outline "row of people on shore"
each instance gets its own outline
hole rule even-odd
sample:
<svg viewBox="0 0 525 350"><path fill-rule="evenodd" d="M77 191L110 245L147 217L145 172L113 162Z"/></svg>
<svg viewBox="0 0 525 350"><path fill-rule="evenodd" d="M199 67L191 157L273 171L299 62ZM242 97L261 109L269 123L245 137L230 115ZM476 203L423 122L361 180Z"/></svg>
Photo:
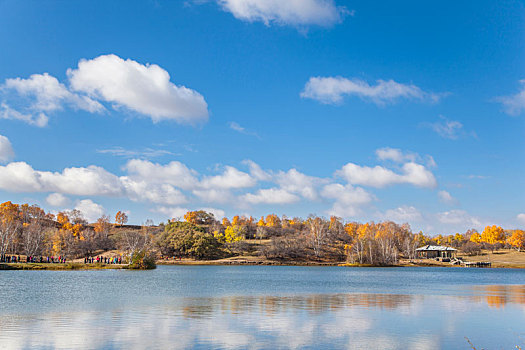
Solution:
<svg viewBox="0 0 525 350"><path fill-rule="evenodd" d="M22 262L31 263L66 263L66 256L45 256L47 257L39 256L40 257L32 256L26 256L25 259L18 255L4 255L0 257L0 263L18 263Z"/></svg>
<svg viewBox="0 0 525 350"><path fill-rule="evenodd" d="M104 257L99 256L95 257L85 257L84 259L84 263L87 264L97 263L112 264L122 264L122 257Z"/></svg>

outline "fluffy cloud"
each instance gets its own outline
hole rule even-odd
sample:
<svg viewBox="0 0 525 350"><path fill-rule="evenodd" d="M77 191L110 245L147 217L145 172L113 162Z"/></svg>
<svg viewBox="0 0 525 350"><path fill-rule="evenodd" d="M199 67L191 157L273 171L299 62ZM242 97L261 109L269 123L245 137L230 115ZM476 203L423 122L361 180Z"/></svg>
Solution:
<svg viewBox="0 0 525 350"><path fill-rule="evenodd" d="M173 218L178 219L176 218L182 219L184 215L185 214L189 211L187 208L179 207L169 207L161 206L163 207L158 207L154 210L157 212L166 215L169 219Z"/></svg>
<svg viewBox="0 0 525 350"><path fill-rule="evenodd" d="M127 197L134 201L148 201L154 203L173 205L179 205L188 202L186 196L179 190L169 184L161 184L149 183L144 180L140 181L136 181L126 177L122 177L120 178L125 188Z"/></svg>
<svg viewBox="0 0 525 350"><path fill-rule="evenodd" d="M275 23L281 25L304 26L312 25L325 26L329 26L342 21L345 15L349 13L344 7L336 6L334 0L289 0L285 1L279 0L216 0L224 10L233 14L235 18L250 22L260 21L266 24Z"/></svg>
<svg viewBox="0 0 525 350"><path fill-rule="evenodd" d="M401 175L391 170L381 166L370 167L357 165L353 163L348 163L335 173L347 180L349 183L381 188L393 184L410 184L419 187L427 187L431 188L437 185L436 179L432 173L422 165L412 162L408 162L403 165Z"/></svg>
<svg viewBox="0 0 525 350"><path fill-rule="evenodd" d="M223 174L214 176L209 176L204 178L201 183L201 186L205 188L217 188L228 189L252 187L256 184L256 180L248 174L230 166L226 166Z"/></svg>
<svg viewBox="0 0 525 350"><path fill-rule="evenodd" d="M85 219L89 222L94 222L103 215L105 214L105 209L99 204L95 203L89 199L82 199L76 204L75 209L79 210L83 215Z"/></svg>
<svg viewBox="0 0 525 350"><path fill-rule="evenodd" d="M104 55L90 60L82 59L78 64L78 69L69 69L67 73L73 89L98 99L109 102L117 106L121 106L150 117L155 122L163 120L174 120L181 123L188 123L192 124L206 121L208 117L207 104L202 95L191 89L173 84L170 80L170 74L158 65L150 64L143 65L130 59L125 60L115 55Z"/></svg>
<svg viewBox="0 0 525 350"><path fill-rule="evenodd" d="M209 203L231 203L234 199L234 197L230 191L226 189L215 189L197 189L192 191L193 194L198 197L203 201Z"/></svg>
<svg viewBox="0 0 525 350"><path fill-rule="evenodd" d="M299 194L303 197L310 200L315 200L317 197L317 193L316 189L317 185L326 181L322 180L322 179L306 175L300 172L295 169L291 169L286 172L280 171L275 177L275 182L280 185L280 187L288 192Z"/></svg>
<svg viewBox="0 0 525 350"><path fill-rule="evenodd" d="M517 220L523 224L525 224L525 213L522 213L518 214L516 218L517 218Z"/></svg>
<svg viewBox="0 0 525 350"><path fill-rule="evenodd" d="M79 61L77 69L67 69L70 88L47 73L31 75L28 79L16 78L7 80L0 87L3 96L9 103L3 102L0 106L0 118L19 120L40 127L46 126L49 120L48 114L68 107L93 113L99 113L106 110L100 101L111 103L113 108L125 108L151 118L155 122L166 120L173 120L180 123L193 124L206 122L208 118L207 104L201 94L184 86L178 86L171 82L169 73L158 65L152 64L144 65L129 59L125 60L115 55L103 55L90 60L83 59ZM11 102L15 102L23 108L13 108Z"/></svg>
<svg viewBox="0 0 525 350"><path fill-rule="evenodd" d="M383 215L384 219L390 220L399 223L412 222L417 221L421 221L423 218L420 212L415 207L411 206L402 206L395 209L390 209L386 211Z"/></svg>
<svg viewBox="0 0 525 350"><path fill-rule="evenodd" d="M334 215L346 218L357 215L359 211L359 207L368 204L374 200L374 196L363 189L359 187L354 187L351 185L343 185L335 183L324 186L321 192L321 194L324 198L336 200L329 212L330 215Z"/></svg>
<svg viewBox="0 0 525 350"><path fill-rule="evenodd" d="M6 162L13 158L14 156L14 151L12 147L11 143L8 138L2 135L0 135L0 162Z"/></svg>
<svg viewBox="0 0 525 350"><path fill-rule="evenodd" d="M256 163L250 160L244 160L243 163L247 165L248 165L250 173L251 176L258 180L263 181L269 181L273 178L272 174L266 171L262 170L262 168Z"/></svg>
<svg viewBox="0 0 525 350"><path fill-rule="evenodd" d="M12 192L57 192L75 195L117 195L122 194L123 188L118 177L97 166L91 166L84 168L67 168L61 172L36 171L31 166L24 162L14 162L0 167L0 189Z"/></svg>
<svg viewBox="0 0 525 350"><path fill-rule="evenodd" d="M251 204L288 204L296 202L300 200L298 196L291 193L283 189L279 188L271 188L269 189L264 189L258 190L255 194L249 193L242 196L242 199Z"/></svg>
<svg viewBox="0 0 525 350"><path fill-rule="evenodd" d="M69 199L63 195L59 193L52 193L46 197L46 202L50 205L56 207L63 207L69 204Z"/></svg>
<svg viewBox="0 0 525 350"><path fill-rule="evenodd" d="M322 103L331 104L341 103L345 95L353 95L380 105L387 103L392 103L401 98L435 102L439 101L441 96L438 94L426 92L414 85L406 85L390 80L386 81L382 80L378 80L376 85L371 85L364 81L359 79L349 79L341 77L311 77L301 93L301 97L313 99Z"/></svg>
<svg viewBox="0 0 525 350"><path fill-rule="evenodd" d="M80 109L94 113L103 111L104 107L98 102L86 96L82 96L71 92L61 83L54 77L46 73L42 74L33 74L27 79L17 78L11 79L7 79L2 86L4 90L16 92L18 95L28 99L31 101L26 109L30 113L24 114L15 110L4 104L2 109L6 119L17 119L22 120L40 127L47 125L48 118L47 113L63 109L63 105L68 105L75 109Z"/></svg>
<svg viewBox="0 0 525 350"><path fill-rule="evenodd" d="M41 112L39 113L23 113L19 111L12 108L5 103L0 103L0 119L17 120L27 123L27 124L39 127L45 127L48 123L49 119L47 115Z"/></svg>
<svg viewBox="0 0 525 350"><path fill-rule="evenodd" d="M525 80L520 80L521 88L519 92L513 95L501 97L497 98L496 100L502 103L504 107L506 113L513 115L517 115L521 114L524 109L525 111Z"/></svg>
<svg viewBox="0 0 525 350"><path fill-rule="evenodd" d="M173 161L165 165L163 165L145 160L133 159L128 161L125 167L132 179L146 180L151 183L169 184L182 189L193 189L198 185L197 173L182 163L177 161Z"/></svg>

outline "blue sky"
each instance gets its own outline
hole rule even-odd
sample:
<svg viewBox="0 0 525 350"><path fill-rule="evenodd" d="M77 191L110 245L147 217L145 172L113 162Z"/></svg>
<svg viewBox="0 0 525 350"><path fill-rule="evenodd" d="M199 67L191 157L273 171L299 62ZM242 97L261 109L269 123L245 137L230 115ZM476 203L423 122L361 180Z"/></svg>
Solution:
<svg viewBox="0 0 525 350"><path fill-rule="evenodd" d="M219 215L278 213L304 217L311 213L327 216L334 214L351 221L393 220L430 233L453 233L494 223L511 229L525 226L525 137L525 75L523 38L525 23L525 5L520 1L434 2L403 1L391 2L308 0L124 1L0 1L0 136L0 200L36 203L51 211L80 208L91 221L104 213L114 216L117 210L128 210L131 223L140 223L150 218L157 222L181 215L184 211L205 208Z"/></svg>

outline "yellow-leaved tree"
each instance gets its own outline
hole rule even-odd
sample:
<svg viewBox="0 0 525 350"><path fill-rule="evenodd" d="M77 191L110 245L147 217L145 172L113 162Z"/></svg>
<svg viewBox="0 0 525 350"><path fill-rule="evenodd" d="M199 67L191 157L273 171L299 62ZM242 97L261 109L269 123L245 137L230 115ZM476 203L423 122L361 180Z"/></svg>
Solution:
<svg viewBox="0 0 525 350"><path fill-rule="evenodd" d="M476 243L481 243L482 241L481 235L477 232L476 232L472 233L472 234L470 238L470 241Z"/></svg>
<svg viewBox="0 0 525 350"><path fill-rule="evenodd" d="M238 242L244 240L245 236L245 228L242 226L234 225L236 226L231 226L227 227L224 233L225 242L228 243L233 243Z"/></svg>
<svg viewBox="0 0 525 350"><path fill-rule="evenodd" d="M492 226L486 226L484 230L481 235L481 241L484 242L491 244L502 243L504 243L506 238L505 235L504 229L498 226L494 225Z"/></svg>

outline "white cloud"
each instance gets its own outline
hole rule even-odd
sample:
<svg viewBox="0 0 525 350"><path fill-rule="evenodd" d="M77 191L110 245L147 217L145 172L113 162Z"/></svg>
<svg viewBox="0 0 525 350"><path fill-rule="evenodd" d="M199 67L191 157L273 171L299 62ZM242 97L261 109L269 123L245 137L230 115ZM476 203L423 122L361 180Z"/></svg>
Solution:
<svg viewBox="0 0 525 350"><path fill-rule="evenodd" d="M214 176L208 176L204 178L201 182L201 186L205 188L218 188L227 189L252 187L256 184L256 180L248 174L230 166L226 166L223 174Z"/></svg>
<svg viewBox="0 0 525 350"><path fill-rule="evenodd" d="M177 161L173 161L165 165L163 165L145 160L136 159L132 159L125 164L125 168L129 173L129 177L133 179L143 180L152 183L162 183L169 184L182 189L194 189L198 184L197 173L193 170L189 169L185 164Z"/></svg>
<svg viewBox="0 0 525 350"><path fill-rule="evenodd" d="M182 192L169 184L163 184L149 183L145 180L140 181L136 181L124 176L120 178L126 190L126 194L132 201L148 201L154 203L172 205L179 205L188 202L188 200Z"/></svg>
<svg viewBox="0 0 525 350"><path fill-rule="evenodd" d="M275 177L275 181L280 187L288 192L299 194L303 197L314 201L317 197L316 185L327 181L322 180L322 179L306 175L300 172L295 169L291 169L286 172L280 171Z"/></svg>
<svg viewBox="0 0 525 350"><path fill-rule="evenodd" d="M94 222L103 215L105 214L105 209L99 204L95 203L89 199L84 199L77 202L75 209L79 210L83 215L85 219L89 222Z"/></svg>
<svg viewBox="0 0 525 350"><path fill-rule="evenodd" d="M164 120L174 120L180 123L186 123L193 124L207 121L208 117L207 104L202 95L191 89L173 84L170 80L170 76L168 72L156 64L149 64L143 65L130 59L125 60L115 55L103 55L90 60L83 59L79 61L77 69L68 69L67 73L73 90L85 93L94 98L100 99L111 103L118 107L124 107L150 117L155 123Z"/></svg>
<svg viewBox="0 0 525 350"><path fill-rule="evenodd" d="M351 185L344 185L335 183L324 186L320 194L325 198L336 200L329 212L330 215L334 215L346 218L354 216L359 213L359 207L368 204L374 200L374 196L363 189L359 187L355 187Z"/></svg>
<svg viewBox="0 0 525 350"><path fill-rule="evenodd" d="M343 7L336 6L334 0L228 0L217 0L223 9L233 14L235 18L245 21L252 22L259 21L266 24L275 23L281 25L304 26L312 25L325 26L329 26L341 22L346 14L351 13Z"/></svg>
<svg viewBox="0 0 525 350"><path fill-rule="evenodd" d="M63 207L69 204L69 199L63 195L59 193L52 193L46 197L46 202L50 205L56 207Z"/></svg>
<svg viewBox="0 0 525 350"><path fill-rule="evenodd" d="M8 138L2 135L0 135L0 162L6 162L10 160L14 157L14 151L12 147L11 143Z"/></svg>
<svg viewBox="0 0 525 350"><path fill-rule="evenodd" d="M234 199L232 195L229 190L221 189L196 189L191 192L205 202L210 203L214 202L215 203L231 203Z"/></svg>
<svg viewBox="0 0 525 350"><path fill-rule="evenodd" d="M437 214L438 221L443 224L449 225L453 225L458 226L462 228L472 228L481 227L482 225L481 221L477 218L470 215L464 210L453 210L449 211L442 212Z"/></svg>
<svg viewBox="0 0 525 350"><path fill-rule="evenodd" d="M433 174L422 165L412 162L408 162L403 165L401 175L391 170L381 166L370 167L357 165L353 163L348 163L335 173L340 176L347 180L349 183L381 188L393 184L410 184L419 187L434 187L438 184Z"/></svg>
<svg viewBox="0 0 525 350"><path fill-rule="evenodd" d="M525 213L521 213L517 215L517 220L523 224L525 224Z"/></svg>
<svg viewBox="0 0 525 350"><path fill-rule="evenodd" d="M46 73L42 74L33 74L28 79L16 78L6 80L2 87L3 91L14 91L20 96L30 100L31 101L26 110L25 114L11 108L4 103L2 107L4 118L9 119L17 119L41 127L47 125L48 118L46 113L62 110L64 105L67 104L73 108L87 111L92 113L104 111L104 107L98 102L86 96L82 96L71 92L61 83L54 77Z"/></svg>
<svg viewBox="0 0 525 350"><path fill-rule="evenodd" d="M385 219L400 223L419 221L421 221L423 218L420 212L415 207L411 206L402 206L395 209L390 209L385 212L383 216Z"/></svg>
<svg viewBox="0 0 525 350"><path fill-rule="evenodd" d="M503 104L506 113L512 115L517 115L521 114L524 109L525 111L525 80L520 80L521 87L518 93L508 96L500 97L496 99L498 101Z"/></svg>
<svg viewBox="0 0 525 350"><path fill-rule="evenodd" d="M99 112L105 109L99 102L93 100L86 96L81 96L71 92L61 83L54 77L46 73L42 74L33 74L27 79L18 78L10 79L6 79L5 83L3 87L7 89L12 89L24 96L34 97L35 100L29 108L37 111L50 112L62 109L64 103L70 104L73 108L85 110L91 112Z"/></svg>
<svg viewBox="0 0 525 350"><path fill-rule="evenodd" d="M441 98L441 94L429 93L412 84L408 85L398 83L392 80L378 80L376 85L370 85L366 82L359 79L349 79L341 77L311 77L301 93L301 97L313 99L322 103L331 104L341 103L345 95L354 95L379 105L387 103L392 103L401 98L433 102L437 102Z"/></svg>
<svg viewBox="0 0 525 350"><path fill-rule="evenodd" d="M161 206L163 207L158 207L154 210L157 212L166 215L170 219L174 218L177 219L182 219L185 214L189 211L187 208L179 207L169 207Z"/></svg>
<svg viewBox="0 0 525 350"><path fill-rule="evenodd" d="M250 173L251 176L258 180L263 181L270 181L272 178L272 174L263 170L262 169L258 164L250 160L244 160L243 163L247 165L248 165Z"/></svg>
<svg viewBox="0 0 525 350"><path fill-rule="evenodd" d="M49 118L43 113L23 113L16 110L10 107L4 103L0 103L0 119L17 120L24 122L30 125L33 125L39 127L45 127L48 123Z"/></svg>
<svg viewBox="0 0 525 350"><path fill-rule="evenodd" d="M268 189L262 189L258 190L255 194L249 193L242 196L241 198L247 202L253 204L288 204L296 202L300 200L298 196L291 193L283 189L277 188L272 188Z"/></svg>
<svg viewBox="0 0 525 350"><path fill-rule="evenodd" d="M399 149L384 147L386 148L377 149L376 154L378 159L383 161L386 160L390 160L395 162L400 163L407 161L414 161L419 157L415 154L411 153L405 153Z"/></svg>
<svg viewBox="0 0 525 350"><path fill-rule="evenodd" d="M459 137L459 133L462 131L463 125L461 122L447 119L448 118L441 117L441 121L435 123L431 123L430 126L437 134L444 138L452 139L456 139Z"/></svg>
<svg viewBox="0 0 525 350"><path fill-rule="evenodd" d="M457 203L457 200L448 192L443 190L438 192L438 196L441 202L448 204L453 204Z"/></svg>
<svg viewBox="0 0 525 350"><path fill-rule="evenodd" d="M118 195L122 193L123 188L118 177L97 166L89 166L85 168L66 168L61 173L57 172L37 171L25 162L14 162L0 167L0 189L12 192L57 192L76 195Z"/></svg>

